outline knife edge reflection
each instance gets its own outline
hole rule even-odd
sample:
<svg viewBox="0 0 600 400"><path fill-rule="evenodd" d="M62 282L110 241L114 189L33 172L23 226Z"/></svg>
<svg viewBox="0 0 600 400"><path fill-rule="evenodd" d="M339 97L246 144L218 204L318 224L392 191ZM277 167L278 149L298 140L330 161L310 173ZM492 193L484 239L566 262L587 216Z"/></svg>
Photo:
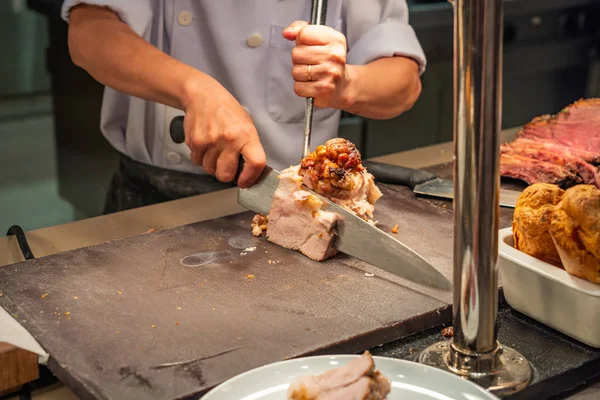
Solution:
<svg viewBox="0 0 600 400"><path fill-rule="evenodd" d="M317 197L324 203L324 207L342 217L343 221L338 227L337 247L340 251L404 279L430 287L450 292L452 288L450 281L422 257L410 248L383 231L319 194L307 188L302 187ZM278 186L278 180L279 172L267 166L258 181L252 187L238 190L238 203L249 210L262 214L268 214L274 193Z"/></svg>

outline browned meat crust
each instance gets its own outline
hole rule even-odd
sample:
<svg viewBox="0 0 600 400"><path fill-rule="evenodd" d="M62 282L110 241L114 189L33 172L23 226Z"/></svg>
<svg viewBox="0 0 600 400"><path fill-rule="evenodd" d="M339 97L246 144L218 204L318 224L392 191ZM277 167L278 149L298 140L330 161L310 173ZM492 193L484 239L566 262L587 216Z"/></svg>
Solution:
<svg viewBox="0 0 600 400"><path fill-rule="evenodd" d="M535 118L521 129L516 140L510 144L502 146L501 167L501 175L522 180L530 184L542 182L547 183L554 183L567 187L581 183L593 184L600 187L600 173L594 164L600 164L600 99L585 99L576 102L566 107L554 116L544 115Z"/></svg>
<svg viewBox="0 0 600 400"><path fill-rule="evenodd" d="M600 190L590 185L581 185L568 189L565 193L561 202L552 212L549 231L553 239L565 269L569 274L600 284Z"/></svg>
<svg viewBox="0 0 600 400"><path fill-rule="evenodd" d="M515 248L527 254L557 266L561 266L561 261L551 236L548 229L550 224L550 217L555 205L559 203L564 193L562 189L555 185L543 183L539 183L530 186L523 191L518 200L515 209L512 223L514 244Z"/></svg>

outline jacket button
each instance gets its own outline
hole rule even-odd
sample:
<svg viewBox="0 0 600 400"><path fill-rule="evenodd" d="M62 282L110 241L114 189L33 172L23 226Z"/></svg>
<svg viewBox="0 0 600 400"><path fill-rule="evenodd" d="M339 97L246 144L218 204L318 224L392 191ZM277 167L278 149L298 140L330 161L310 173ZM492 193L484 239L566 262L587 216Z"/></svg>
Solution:
<svg viewBox="0 0 600 400"><path fill-rule="evenodd" d="M258 47L262 44L263 40L260 34L256 33L247 38L247 45L252 48L254 48Z"/></svg>
<svg viewBox="0 0 600 400"><path fill-rule="evenodd" d="M179 24L183 26L187 26L191 24L193 19L193 16L191 12L185 10L180 12L178 16L178 20Z"/></svg>
<svg viewBox="0 0 600 400"><path fill-rule="evenodd" d="M180 164L182 160L180 155L177 153L172 151L167 154L167 159L170 164L175 165Z"/></svg>

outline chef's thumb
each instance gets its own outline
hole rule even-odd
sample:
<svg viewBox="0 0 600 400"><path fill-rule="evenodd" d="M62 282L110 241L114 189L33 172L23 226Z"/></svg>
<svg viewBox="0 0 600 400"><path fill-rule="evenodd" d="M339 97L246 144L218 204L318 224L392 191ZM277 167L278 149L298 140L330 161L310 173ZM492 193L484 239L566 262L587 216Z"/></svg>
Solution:
<svg viewBox="0 0 600 400"><path fill-rule="evenodd" d="M283 37L291 41L295 41L299 32L305 27L309 25L308 22L304 21L295 21L286 28L283 31Z"/></svg>

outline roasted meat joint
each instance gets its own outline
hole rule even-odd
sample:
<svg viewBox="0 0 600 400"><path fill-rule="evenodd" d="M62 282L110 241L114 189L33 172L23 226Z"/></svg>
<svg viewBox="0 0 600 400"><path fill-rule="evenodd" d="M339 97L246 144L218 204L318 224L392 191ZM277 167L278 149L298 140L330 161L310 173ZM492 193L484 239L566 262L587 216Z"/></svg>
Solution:
<svg viewBox="0 0 600 400"><path fill-rule="evenodd" d="M530 184L539 183L547 183L556 184L564 188L583 183L600 187L600 173L598 169L600 162L600 99L594 98L576 101L555 115L545 115L535 118L523 127L514 141L501 146L500 172L502 176L518 179Z"/></svg>
<svg viewBox="0 0 600 400"><path fill-rule="evenodd" d="M279 185L274 195L268 216L256 215L253 220L253 234L258 237L265 229L268 240L283 247L299 251L311 259L322 261L337 254L335 243L336 229L341 218L334 212L323 209L323 202L310 191L316 192L374 225L373 216L376 201L381 197L381 193L375 184L373 176L367 172L361 161L361 156L355 145L348 140L335 138L318 147L304 158L299 165L292 166L282 171L279 177Z"/></svg>

